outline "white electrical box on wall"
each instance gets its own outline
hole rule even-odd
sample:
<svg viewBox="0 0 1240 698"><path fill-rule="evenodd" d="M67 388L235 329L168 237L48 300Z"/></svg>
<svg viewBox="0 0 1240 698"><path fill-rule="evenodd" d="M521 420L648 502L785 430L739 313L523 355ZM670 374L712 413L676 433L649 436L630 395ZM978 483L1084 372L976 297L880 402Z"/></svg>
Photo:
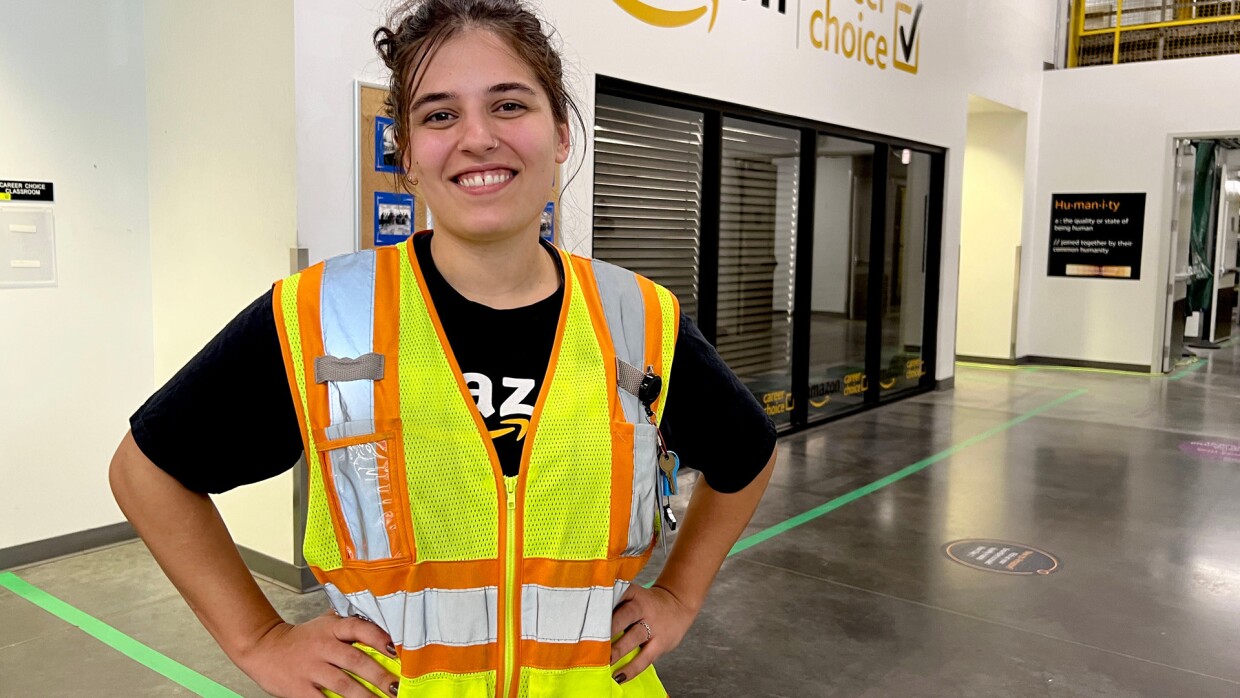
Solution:
<svg viewBox="0 0 1240 698"><path fill-rule="evenodd" d="M2 205L0 209L0 288L49 287L56 285L55 247L52 207Z"/></svg>

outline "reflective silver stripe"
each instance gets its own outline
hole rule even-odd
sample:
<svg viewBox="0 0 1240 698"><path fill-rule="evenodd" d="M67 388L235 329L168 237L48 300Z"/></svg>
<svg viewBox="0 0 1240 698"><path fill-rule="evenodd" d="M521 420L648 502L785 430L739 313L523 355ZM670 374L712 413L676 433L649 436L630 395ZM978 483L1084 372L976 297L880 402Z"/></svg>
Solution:
<svg viewBox="0 0 1240 698"><path fill-rule="evenodd" d="M559 588L528 584L522 586L521 617L522 639L557 644L575 643L583 640L610 641L612 612L622 591L616 592L623 582L619 582L613 587Z"/></svg>
<svg viewBox="0 0 1240 698"><path fill-rule="evenodd" d="M634 425L633 456L633 485L627 546L622 556L629 557L640 556L647 550L654 535L655 506L656 494L655 490L658 480L656 427L647 423Z"/></svg>
<svg viewBox="0 0 1240 698"><path fill-rule="evenodd" d="M326 355L342 358L358 358L373 352L374 303L376 258L373 249L333 258L325 263L321 288L321 320L324 348ZM332 425L355 420L373 420L373 383L369 381L350 381L329 384L329 391Z"/></svg>
<svg viewBox="0 0 1240 698"><path fill-rule="evenodd" d="M635 273L605 262L594 260L592 262L602 304L618 360L644 371L649 362L645 355L646 333L646 317L644 300ZM658 473L656 463L657 436L655 428L649 424L638 399L629 391L620 389L618 393L627 419L634 427L633 478L629 528L626 548L622 555L628 557L640 556L646 551L654 535L655 495Z"/></svg>
<svg viewBox="0 0 1240 698"><path fill-rule="evenodd" d="M634 273L611 264L597 260L592 260L593 269L617 358L644 371L648 364L644 355L645 343L645 312L644 301ZM622 390L618 392L628 422L636 424L645 420L640 403L634 395Z"/></svg>
<svg viewBox="0 0 1240 698"><path fill-rule="evenodd" d="M373 250L332 258L325 263L321 288L321 320L324 348L326 355L340 359L358 359L373 354L374 305L376 256ZM395 445L361 444L328 451L338 501L358 560L388 559L392 555L382 501L378 460L390 456L377 450ZM331 426L327 430L327 439L361 436L374 432L374 380L328 381Z"/></svg>
<svg viewBox="0 0 1240 698"><path fill-rule="evenodd" d="M497 642L498 588L493 586L460 590L430 589L413 593L401 592L381 597L365 592L343 595L336 586L329 583L324 586L333 609L342 617L359 615L375 623L389 634L394 644L409 650L417 650L433 644L458 647L488 644Z"/></svg>
<svg viewBox="0 0 1240 698"><path fill-rule="evenodd" d="M623 580L619 580L615 582L613 594L613 609L620 604L623 596L631 583Z"/></svg>

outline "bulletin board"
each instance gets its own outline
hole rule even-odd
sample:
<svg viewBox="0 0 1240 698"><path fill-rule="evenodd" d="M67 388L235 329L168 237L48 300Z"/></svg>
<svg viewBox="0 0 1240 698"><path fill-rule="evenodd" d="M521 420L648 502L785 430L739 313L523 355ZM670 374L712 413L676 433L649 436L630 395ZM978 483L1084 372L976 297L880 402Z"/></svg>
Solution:
<svg viewBox="0 0 1240 698"><path fill-rule="evenodd" d="M405 174L395 154L395 133L390 130L393 123L386 115L385 101L388 91L385 87L358 81L356 95L357 117L357 202L356 238L358 249L372 249L377 246L396 244L413 233L429 227L426 203L400 186Z"/></svg>
<svg viewBox="0 0 1240 698"><path fill-rule="evenodd" d="M356 239L358 250L399 243L412 233L433 227L433 217L420 197L407 191L399 185L406 176L395 153L395 137L392 120L387 116L385 102L389 90L383 86L358 81L355 95L357 119L356 147L357 159ZM562 183L562 167L557 167L550 198L544 209L540 231L541 237L555 245L559 244L561 212L559 203Z"/></svg>

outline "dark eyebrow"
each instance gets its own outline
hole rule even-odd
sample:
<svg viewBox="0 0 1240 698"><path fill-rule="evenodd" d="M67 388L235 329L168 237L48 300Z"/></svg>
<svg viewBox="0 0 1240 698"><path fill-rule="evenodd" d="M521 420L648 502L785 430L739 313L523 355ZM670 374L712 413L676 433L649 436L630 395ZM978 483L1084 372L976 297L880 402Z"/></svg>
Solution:
<svg viewBox="0 0 1240 698"><path fill-rule="evenodd" d="M523 92L532 95L536 94L534 90L526 84L517 82L509 82L497 84L488 89L488 93L495 94L509 92Z"/></svg>
<svg viewBox="0 0 1240 698"><path fill-rule="evenodd" d="M437 92L423 95L414 101L409 108L409 113L414 113L427 103L450 100L456 98L457 94L449 92Z"/></svg>
<svg viewBox="0 0 1240 698"><path fill-rule="evenodd" d="M414 101L409 108L410 113L415 113L422 107L429 103L456 99L458 94L450 92L437 92L425 94ZM494 85L488 89L488 94L500 94L510 92L522 92L535 96L536 92L530 86L519 82L508 82Z"/></svg>

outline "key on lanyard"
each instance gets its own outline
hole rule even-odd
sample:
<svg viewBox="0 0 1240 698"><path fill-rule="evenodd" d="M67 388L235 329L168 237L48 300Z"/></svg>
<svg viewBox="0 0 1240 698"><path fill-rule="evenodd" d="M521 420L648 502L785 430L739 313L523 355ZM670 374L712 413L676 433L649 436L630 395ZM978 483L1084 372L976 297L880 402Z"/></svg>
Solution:
<svg viewBox="0 0 1240 698"><path fill-rule="evenodd" d="M658 466L662 473L662 477L663 492L665 496L673 496L678 494L677 478L679 467L679 457L675 452L669 451L663 451L658 458Z"/></svg>
<svg viewBox="0 0 1240 698"><path fill-rule="evenodd" d="M678 455L673 451L661 450L658 457L658 464L661 480L658 495L658 499L662 510L662 514L669 530L675 531L678 523L671 506L671 496L678 494L677 479L679 464Z"/></svg>

